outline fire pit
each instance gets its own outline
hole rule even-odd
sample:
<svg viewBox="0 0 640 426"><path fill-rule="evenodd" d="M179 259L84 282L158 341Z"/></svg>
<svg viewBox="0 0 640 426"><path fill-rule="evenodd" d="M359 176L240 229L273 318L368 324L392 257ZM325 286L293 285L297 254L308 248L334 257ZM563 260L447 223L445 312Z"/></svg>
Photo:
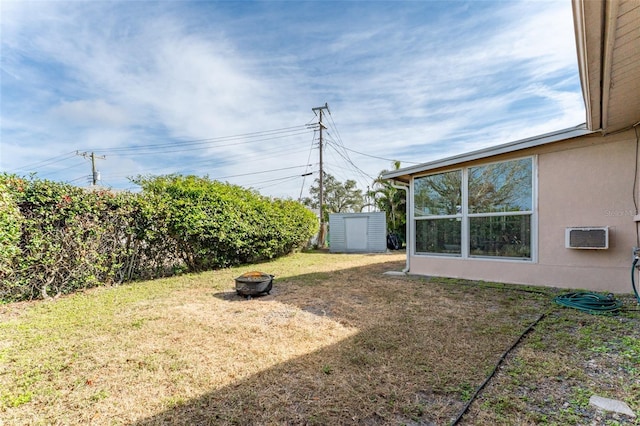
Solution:
<svg viewBox="0 0 640 426"><path fill-rule="evenodd" d="M269 294L272 288L274 275L272 275L257 271L252 271L243 274L235 279L236 287L236 293L249 299L253 296L263 294Z"/></svg>

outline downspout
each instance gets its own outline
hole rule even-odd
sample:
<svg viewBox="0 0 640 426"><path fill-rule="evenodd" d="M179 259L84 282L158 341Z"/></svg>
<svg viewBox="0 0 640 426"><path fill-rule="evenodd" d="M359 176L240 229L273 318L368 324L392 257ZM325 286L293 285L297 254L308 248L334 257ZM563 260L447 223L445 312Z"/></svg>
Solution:
<svg viewBox="0 0 640 426"><path fill-rule="evenodd" d="M405 216L405 231L406 253L406 266L401 272L407 274L410 270L410 233L409 202L409 188L408 184L400 183L394 180L391 180L391 186L397 189L404 190L406 195L405 202L406 213Z"/></svg>

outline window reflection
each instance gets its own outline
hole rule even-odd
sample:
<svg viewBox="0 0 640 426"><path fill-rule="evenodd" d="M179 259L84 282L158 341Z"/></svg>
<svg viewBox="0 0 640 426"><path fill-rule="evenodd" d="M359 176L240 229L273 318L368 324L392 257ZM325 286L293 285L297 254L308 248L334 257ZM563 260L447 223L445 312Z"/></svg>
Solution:
<svg viewBox="0 0 640 426"><path fill-rule="evenodd" d="M469 182L468 191L469 213L509 212L518 211L532 211L532 159L521 159L523 160L510 161L469 168Z"/></svg>
<svg viewBox="0 0 640 426"><path fill-rule="evenodd" d="M461 214L462 196L461 192L462 174L460 170L416 178L415 183L415 216L456 215Z"/></svg>

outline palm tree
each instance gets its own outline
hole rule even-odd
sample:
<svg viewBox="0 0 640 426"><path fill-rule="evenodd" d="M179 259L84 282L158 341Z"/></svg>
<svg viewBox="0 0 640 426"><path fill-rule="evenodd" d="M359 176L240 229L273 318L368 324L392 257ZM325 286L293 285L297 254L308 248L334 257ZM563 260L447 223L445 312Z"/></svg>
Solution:
<svg viewBox="0 0 640 426"><path fill-rule="evenodd" d="M377 209L386 213L387 227L388 233L394 233L400 236L403 241L405 240L405 233L406 213L405 209L406 201L406 192L393 187L391 182L382 178L383 174L388 172L388 170L382 170L373 182L372 189L368 192L368 196L372 199L372 203ZM394 170L400 169L401 161L394 161L392 164Z"/></svg>

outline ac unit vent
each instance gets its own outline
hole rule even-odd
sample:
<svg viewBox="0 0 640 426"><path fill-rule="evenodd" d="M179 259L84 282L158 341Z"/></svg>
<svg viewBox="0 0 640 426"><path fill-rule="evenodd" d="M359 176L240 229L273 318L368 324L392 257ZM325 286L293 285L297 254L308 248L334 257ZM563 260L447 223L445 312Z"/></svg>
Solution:
<svg viewBox="0 0 640 426"><path fill-rule="evenodd" d="M583 227L579 228L566 228L565 237L565 247L575 249L608 249L609 237L608 227Z"/></svg>

